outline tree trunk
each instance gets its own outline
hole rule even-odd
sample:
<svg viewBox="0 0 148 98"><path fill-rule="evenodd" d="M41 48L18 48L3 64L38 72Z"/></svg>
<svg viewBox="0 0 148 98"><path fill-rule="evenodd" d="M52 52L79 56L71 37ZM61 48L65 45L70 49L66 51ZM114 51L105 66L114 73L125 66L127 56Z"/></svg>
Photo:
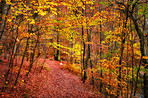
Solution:
<svg viewBox="0 0 148 98"><path fill-rule="evenodd" d="M27 49L29 45L29 41L30 37L28 37L26 43L26 45L23 55L20 66L19 70L17 74L16 80L15 81L14 86L16 86L20 73L23 65L24 60L27 50Z"/></svg>
<svg viewBox="0 0 148 98"><path fill-rule="evenodd" d="M60 42L60 37L59 39L60 35L58 30L57 31L57 46L58 44L56 51L55 50L55 55L54 59L58 61L60 61L60 46L59 48ZM61 28L59 27L61 26L57 25L56 29L57 29ZM58 12L57 17L58 18L60 17ZM59 7L57 7L57 11L59 11ZM59 20L57 18L57 22L59 22Z"/></svg>
<svg viewBox="0 0 148 98"><path fill-rule="evenodd" d="M102 24L100 20L100 33L99 31L100 35L100 48L99 46L100 52L100 60L102 60L102 55L103 53L102 48L102 44L101 46L102 42ZM103 76L102 69L102 65L100 63L100 70L101 68L100 73L101 78L100 81L101 81L100 84L100 92L102 92L102 86L103 88L102 80ZM101 13L101 9L99 5L99 13ZM101 0L99 0L99 1L100 1ZM100 18L101 20L101 17Z"/></svg>
<svg viewBox="0 0 148 98"><path fill-rule="evenodd" d="M10 60L7 61L9 61L8 66L9 67L6 74L5 75L6 78L5 79L4 85L8 85L10 80L11 80L13 67L13 62L15 58L18 59L16 57L17 51L19 47L20 43L16 41L18 40L16 40L18 37L18 26L16 29L16 35L17 33L15 40L12 50L12 52L10 56ZM8 76L10 73L11 70L11 74L9 80L8 82ZM5 91L5 87L3 87L1 91L3 91L1 92Z"/></svg>
<svg viewBox="0 0 148 98"><path fill-rule="evenodd" d="M84 37L84 33L83 24L82 26L82 37L83 49L83 54L82 58L83 64L83 72L84 72L82 76L82 80L84 84L85 82L85 81L87 78L86 72L85 59L85 46Z"/></svg>
<svg viewBox="0 0 148 98"><path fill-rule="evenodd" d="M29 70L26 75L27 77L31 71L31 70L33 66L35 53L36 51L36 47L38 46L39 40L39 32L38 30L37 39L35 45L33 49L33 53L31 55L29 67Z"/></svg>
<svg viewBox="0 0 148 98"><path fill-rule="evenodd" d="M118 85L117 96L120 96L120 90L122 95L121 79L122 77L121 76L122 72L121 74L122 68L122 63L123 53L125 41L125 35L124 28L126 28L126 26L128 18L128 14L126 14L126 19L125 23L123 18L123 31L121 31L121 40L122 38L121 45L121 50L120 55L119 66L120 64L119 70L118 81L119 81ZM121 18L121 15L120 16Z"/></svg>
<svg viewBox="0 0 148 98"><path fill-rule="evenodd" d="M1 12L0 21L1 21L0 26L0 43L4 32L4 31L7 19L7 16L11 5L6 4L5 0L2 0L1 3L1 10L0 8ZM3 18L1 17L5 16L5 18Z"/></svg>
<svg viewBox="0 0 148 98"><path fill-rule="evenodd" d="M148 56L148 54L146 50L146 49L148 46L146 43L148 43L148 38L145 39L144 36L144 31L143 33L139 26L137 21L132 15L131 18L134 24L136 30L138 34L140 40L140 44L141 56L143 57L144 56ZM145 70L144 75L144 98L148 98L148 59L142 59Z"/></svg>
<svg viewBox="0 0 148 98"><path fill-rule="evenodd" d="M61 47L57 46L57 49L55 49L55 55L54 59L58 61L60 61L60 49L59 48ZM59 37L59 32L57 30L57 43L59 46L60 42Z"/></svg>

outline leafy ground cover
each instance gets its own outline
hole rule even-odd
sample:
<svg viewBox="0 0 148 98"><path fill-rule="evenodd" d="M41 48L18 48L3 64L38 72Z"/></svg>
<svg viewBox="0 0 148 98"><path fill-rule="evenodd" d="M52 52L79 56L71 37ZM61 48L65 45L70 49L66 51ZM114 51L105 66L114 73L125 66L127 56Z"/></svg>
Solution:
<svg viewBox="0 0 148 98"><path fill-rule="evenodd" d="M45 59L37 59L38 63L35 63L31 73L30 73L28 77L25 76L27 72L29 66L29 61L25 61L23 67L21 71L21 74L19 78L18 84L12 89L16 76L16 74L18 71L21 60L18 60L18 65L13 67L12 76L9 82L8 80L9 85L6 88L5 92L0 92L0 97L5 98L12 98L10 97L19 98L24 98L22 97L29 98L33 97L36 98L62 98L100 98L98 97L102 98L104 96L100 96L98 92L91 90L93 89L88 88L89 84L83 84L79 76L76 75L71 73L67 70L63 68L63 65L67 63L62 62L60 65L61 62L59 61L54 61L49 59L43 60ZM0 88L1 90L4 85L4 79L5 81L4 74L6 73L8 65L7 62L8 61L1 58L2 61L0 63ZM44 66L42 70L41 71L42 66Z"/></svg>

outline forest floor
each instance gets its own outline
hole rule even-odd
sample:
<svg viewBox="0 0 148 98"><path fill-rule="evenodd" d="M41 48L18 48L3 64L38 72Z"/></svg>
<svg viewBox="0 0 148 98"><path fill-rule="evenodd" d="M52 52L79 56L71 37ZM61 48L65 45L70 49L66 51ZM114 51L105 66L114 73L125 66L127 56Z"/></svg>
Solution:
<svg viewBox="0 0 148 98"><path fill-rule="evenodd" d="M6 89L5 92L0 92L0 98L12 98L10 97L19 98L104 98L99 93L92 89L89 83L82 83L81 79L80 77L76 75L71 73L67 70L62 67L65 63L63 62L58 61L54 61L49 59L43 60L45 59L40 59L36 60L40 63L35 63L31 73L30 73L28 77L25 76L26 73L28 69L29 61L27 61L25 60L17 85L12 89L21 61L21 60L22 59L18 60L18 66L14 66L12 73L12 76L10 81L7 81L9 84ZM4 74L7 72L8 64L7 60L4 60L0 59L2 60L0 63L0 91L4 85L4 81L5 79ZM44 67L41 71L42 65L44 65ZM62 64L62 65L60 64L61 62Z"/></svg>

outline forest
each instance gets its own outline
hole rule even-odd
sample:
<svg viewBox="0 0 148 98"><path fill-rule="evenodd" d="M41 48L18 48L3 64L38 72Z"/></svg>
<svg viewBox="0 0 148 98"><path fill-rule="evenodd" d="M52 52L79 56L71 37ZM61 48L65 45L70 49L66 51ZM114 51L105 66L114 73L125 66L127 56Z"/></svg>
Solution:
<svg viewBox="0 0 148 98"><path fill-rule="evenodd" d="M31 97L40 98L90 98L148 98L148 0L0 0L0 97L5 98L33 98ZM61 94L58 87L60 84Z"/></svg>

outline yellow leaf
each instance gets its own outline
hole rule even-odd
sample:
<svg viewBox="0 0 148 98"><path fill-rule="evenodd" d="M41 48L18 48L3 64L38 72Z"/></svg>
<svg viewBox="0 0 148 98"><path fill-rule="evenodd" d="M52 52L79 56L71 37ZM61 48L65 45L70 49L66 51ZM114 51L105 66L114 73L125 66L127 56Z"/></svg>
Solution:
<svg viewBox="0 0 148 98"><path fill-rule="evenodd" d="M31 24L35 24L35 20L33 18L30 23Z"/></svg>
<svg viewBox="0 0 148 98"><path fill-rule="evenodd" d="M45 16L46 14L46 12L41 12L41 14L40 12L41 16Z"/></svg>
<svg viewBox="0 0 148 98"><path fill-rule="evenodd" d="M39 11L34 11L34 13L37 13Z"/></svg>
<svg viewBox="0 0 148 98"><path fill-rule="evenodd" d="M11 22L11 19L7 19L8 22Z"/></svg>
<svg viewBox="0 0 148 98"><path fill-rule="evenodd" d="M53 11L51 12L56 15L57 15L57 12Z"/></svg>

